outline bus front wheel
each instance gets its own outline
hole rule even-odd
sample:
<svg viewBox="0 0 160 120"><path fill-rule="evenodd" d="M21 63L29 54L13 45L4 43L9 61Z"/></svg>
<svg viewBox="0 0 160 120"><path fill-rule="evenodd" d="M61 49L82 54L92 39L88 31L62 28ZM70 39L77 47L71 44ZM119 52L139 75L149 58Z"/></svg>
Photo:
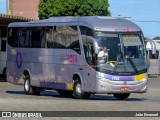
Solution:
<svg viewBox="0 0 160 120"><path fill-rule="evenodd" d="M83 92L81 88L81 83L79 79L78 79L76 80L75 80L73 88L73 93L75 98L78 99L88 99L90 97L90 93Z"/></svg>
<svg viewBox="0 0 160 120"><path fill-rule="evenodd" d="M25 94L30 95L40 95L40 93L41 91L36 87L31 86L30 81L30 77L27 75L25 75L24 82L24 90Z"/></svg>
<svg viewBox="0 0 160 120"><path fill-rule="evenodd" d="M113 94L115 98L117 98L119 100L124 100L128 98L130 94L131 93L116 93L114 94Z"/></svg>

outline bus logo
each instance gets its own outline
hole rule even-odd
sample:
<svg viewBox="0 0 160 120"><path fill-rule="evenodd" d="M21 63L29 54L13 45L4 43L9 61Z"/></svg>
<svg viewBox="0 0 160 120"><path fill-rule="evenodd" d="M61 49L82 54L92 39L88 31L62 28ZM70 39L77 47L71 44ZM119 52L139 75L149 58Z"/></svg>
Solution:
<svg viewBox="0 0 160 120"><path fill-rule="evenodd" d="M19 50L16 55L16 64L18 68L21 68L22 64L22 56Z"/></svg>
<svg viewBox="0 0 160 120"><path fill-rule="evenodd" d="M70 55L67 55L67 61L70 63L76 63L77 61L77 55L72 54L68 54Z"/></svg>

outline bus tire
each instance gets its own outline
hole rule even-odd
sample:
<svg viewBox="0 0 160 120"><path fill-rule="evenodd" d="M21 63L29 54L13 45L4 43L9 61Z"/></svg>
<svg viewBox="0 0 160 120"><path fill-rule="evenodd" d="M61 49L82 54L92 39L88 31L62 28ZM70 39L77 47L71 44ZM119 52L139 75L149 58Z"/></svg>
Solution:
<svg viewBox="0 0 160 120"><path fill-rule="evenodd" d="M79 79L78 79L74 81L73 90L74 97L77 99L88 99L89 98L91 94L86 92L82 92L81 87L81 83Z"/></svg>
<svg viewBox="0 0 160 120"><path fill-rule="evenodd" d="M117 93L113 94L116 99L120 100L124 100L128 98L130 94L131 93Z"/></svg>
<svg viewBox="0 0 160 120"><path fill-rule="evenodd" d="M31 86L30 79L31 78L27 75L25 75L24 82L24 90L25 94L30 95L40 95L40 91L41 93L40 89L37 88L39 87L35 87Z"/></svg>
<svg viewBox="0 0 160 120"><path fill-rule="evenodd" d="M72 96L73 95L73 91L63 90L57 90L60 96L65 96L63 97L68 96Z"/></svg>

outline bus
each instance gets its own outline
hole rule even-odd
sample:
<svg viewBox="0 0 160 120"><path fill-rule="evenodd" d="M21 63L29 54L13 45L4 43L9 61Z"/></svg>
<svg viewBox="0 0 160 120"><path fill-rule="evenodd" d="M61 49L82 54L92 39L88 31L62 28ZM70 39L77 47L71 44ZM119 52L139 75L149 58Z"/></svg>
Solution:
<svg viewBox="0 0 160 120"><path fill-rule="evenodd" d="M159 43L156 41L152 40L152 41L155 45L154 44L156 51L156 53L154 54L152 54L152 47L149 41L146 43L146 47L147 51L149 64L148 75L151 76L158 76L156 77L160 76L160 53L159 55L160 49L160 43Z"/></svg>
<svg viewBox="0 0 160 120"><path fill-rule="evenodd" d="M6 52L6 45L7 33L7 29L5 28L4 30L3 26L0 30L0 79L3 78L5 78L6 74L6 59L7 61Z"/></svg>
<svg viewBox="0 0 160 120"><path fill-rule="evenodd" d="M56 90L61 96L72 95L78 99L88 99L91 94L112 94L116 99L123 100L127 99L131 93L145 93L147 90L147 60L143 34L140 28L133 23L125 19L109 17L97 16L75 17L70 16L66 17L51 17L47 19L25 22L9 23L8 29L7 52L7 81L16 84L20 84L24 86L24 90L26 94L38 95L45 90ZM132 53L132 56L127 56L128 52Z"/></svg>

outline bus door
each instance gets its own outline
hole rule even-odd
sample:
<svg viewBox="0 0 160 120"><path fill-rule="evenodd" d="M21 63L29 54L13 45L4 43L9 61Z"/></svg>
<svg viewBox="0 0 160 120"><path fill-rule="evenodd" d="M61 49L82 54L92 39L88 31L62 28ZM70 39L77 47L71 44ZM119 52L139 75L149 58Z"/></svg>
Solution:
<svg viewBox="0 0 160 120"><path fill-rule="evenodd" d="M86 80L84 84L84 87L85 91L91 91L89 92L93 91L94 92L96 84L95 77L96 73L95 68L96 70L96 63L95 63L96 61L94 49L94 46L91 40L90 42L87 37L86 39L84 36L83 41L83 45L85 57L86 63L87 64L86 69L86 73L85 71L86 76Z"/></svg>
<svg viewBox="0 0 160 120"><path fill-rule="evenodd" d="M76 74L79 75L82 85L86 80L87 79L86 77L87 73L86 72L86 66L84 58L84 54L83 56L81 49L82 50L80 46L81 46L79 39L77 28L76 26L68 26L67 29L67 38L66 43L67 53L66 57L67 61L67 83L69 84L68 89L71 89L70 84L72 84L73 76L74 75ZM83 89L83 84L82 86L82 91Z"/></svg>

